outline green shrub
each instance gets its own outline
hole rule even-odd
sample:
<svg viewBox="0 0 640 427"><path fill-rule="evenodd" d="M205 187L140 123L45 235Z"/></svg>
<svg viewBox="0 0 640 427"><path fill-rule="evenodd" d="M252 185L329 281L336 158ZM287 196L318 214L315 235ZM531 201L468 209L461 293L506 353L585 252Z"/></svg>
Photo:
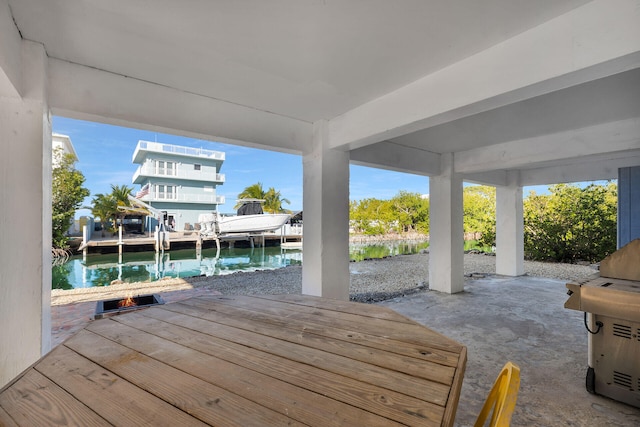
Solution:
<svg viewBox="0 0 640 427"><path fill-rule="evenodd" d="M590 185L582 189L576 185L561 184L550 186L550 195L539 195L532 193L524 200L524 244L525 256L531 259L573 263L579 261L597 262L616 250L617 216L617 186L613 182L605 185Z"/></svg>

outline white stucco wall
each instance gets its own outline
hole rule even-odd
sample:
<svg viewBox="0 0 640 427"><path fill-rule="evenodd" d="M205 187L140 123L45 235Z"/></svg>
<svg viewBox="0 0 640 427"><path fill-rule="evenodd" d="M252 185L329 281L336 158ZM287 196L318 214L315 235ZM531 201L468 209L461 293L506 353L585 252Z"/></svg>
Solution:
<svg viewBox="0 0 640 427"><path fill-rule="evenodd" d="M43 46L23 41L22 57L25 68L23 76L25 83L21 98L3 99L0 103L0 163L0 234L0 334L0 387L12 379L50 349L51 324L50 317L51 271L51 128L45 94L46 57Z"/></svg>

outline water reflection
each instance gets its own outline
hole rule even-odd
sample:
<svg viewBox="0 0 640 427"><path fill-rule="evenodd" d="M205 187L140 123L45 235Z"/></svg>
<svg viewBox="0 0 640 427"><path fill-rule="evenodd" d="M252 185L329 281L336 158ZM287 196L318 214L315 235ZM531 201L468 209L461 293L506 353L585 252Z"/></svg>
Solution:
<svg viewBox="0 0 640 427"><path fill-rule="evenodd" d="M298 250L282 250L277 247L267 247L265 248L248 248L224 249L219 252L215 249L193 250L175 250L158 254L149 252L99 255L88 255L84 261L81 257L74 257L61 266L54 266L52 270L53 282L51 286L55 289L66 289L109 285L115 280L126 282L142 282L159 280L163 278L172 278L221 275L242 271L250 271L280 268L289 265L302 265L302 252Z"/></svg>
<svg viewBox="0 0 640 427"><path fill-rule="evenodd" d="M281 268L290 265L302 265L302 250L296 249L285 250L278 247L265 248L246 248L224 249L218 252L214 248L197 251L195 249L175 250L158 254L151 252L97 255L88 255L84 261L81 257L72 257L66 264L52 266L52 288L57 289L67 289L98 286L108 286L115 280L126 282L143 282L159 280L166 277L172 278L223 275L241 271L250 271ZM354 261L406 254L414 254L428 247L428 242L392 241L375 244L355 244L350 246L350 259Z"/></svg>
<svg viewBox="0 0 640 427"><path fill-rule="evenodd" d="M420 251L429 247L429 242L421 241L388 241L375 244L351 244L349 250L350 259L353 261L362 261L368 259L382 258L390 256L419 253Z"/></svg>

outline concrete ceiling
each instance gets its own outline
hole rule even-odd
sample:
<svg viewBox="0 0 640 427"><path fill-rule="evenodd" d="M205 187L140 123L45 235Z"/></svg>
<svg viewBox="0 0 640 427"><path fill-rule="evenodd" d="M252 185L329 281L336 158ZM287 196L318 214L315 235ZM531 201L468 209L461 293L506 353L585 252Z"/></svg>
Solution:
<svg viewBox="0 0 640 427"><path fill-rule="evenodd" d="M161 0L134 2L127 0L94 1L82 0L10 0L10 8L23 38L43 43L49 56L55 58L310 122L329 119L548 20L586 2L582 0L493 0L403 1L400 8L396 2L385 0L352 1L336 0L269 1L261 0L226 1L190 0L183 1Z"/></svg>
<svg viewBox="0 0 640 427"><path fill-rule="evenodd" d="M553 134L623 119L629 119L640 116L640 68L546 94L439 125L393 139L395 143L408 147L421 148L438 153L456 152L511 141L531 138L541 135Z"/></svg>
<svg viewBox="0 0 640 427"><path fill-rule="evenodd" d="M353 162L429 175L439 173L439 154L460 153L459 171L480 182L502 184L504 171L540 169L541 173L527 175L532 182L551 175L546 168L579 163L607 162L606 171L593 178L599 179L619 166L640 162L640 142L636 139L640 112L640 56L633 41L638 12L632 1L616 0L620 16L633 15L620 25L629 29L609 41L609 27L597 28L602 11L617 10L601 1L571 0L482 0L348 1L342 0L144 1L116 0L5 0L20 37L43 45L49 58L51 108L54 113L302 153L310 140L312 123L327 119L336 149L351 150ZM628 130L623 142L613 139L609 149L582 147L592 137L619 133L613 122ZM517 154L546 135L555 135L541 144L547 154L519 159ZM486 161L473 150L495 147ZM563 147L561 156L554 156L553 143ZM605 17L602 22L620 21L619 16ZM605 57L600 51L614 50L625 46Z"/></svg>
<svg viewBox="0 0 640 427"><path fill-rule="evenodd" d="M529 179L521 180L525 185L544 184L582 180L611 179L617 177L617 167L636 166L640 160L640 140L637 133L640 114L640 67L628 71L535 97L404 135L387 141L401 147L405 147L437 153L458 153L473 157L479 149L493 147L496 152L509 149L523 151L522 161L510 164L500 159L476 166L471 173L505 170L528 171ZM625 126L635 129L631 141L618 147L608 147L606 135L600 139L594 129L599 129L613 122L611 133L624 132ZM566 175L568 165L584 165L576 176ZM550 173L550 168L564 170L566 174ZM541 170L538 174L531 175L531 170ZM592 149L594 144L598 144L602 149ZM542 153L543 158L536 158L536 153ZM479 182L486 182L479 176ZM487 176L489 183L493 179Z"/></svg>

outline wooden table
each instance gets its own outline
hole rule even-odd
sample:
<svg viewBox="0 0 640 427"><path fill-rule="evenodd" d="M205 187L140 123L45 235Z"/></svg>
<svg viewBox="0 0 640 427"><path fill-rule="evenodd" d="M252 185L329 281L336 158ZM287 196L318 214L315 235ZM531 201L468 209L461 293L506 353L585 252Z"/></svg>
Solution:
<svg viewBox="0 0 640 427"><path fill-rule="evenodd" d="M381 426L406 425L436 426L453 424L466 362L466 347L384 307L296 295L280 296L241 297L206 296L140 310L95 321L49 353L0 391L0 425L50 426L57 425L173 425L261 426L274 425L301 425L324 426L338 425Z"/></svg>

